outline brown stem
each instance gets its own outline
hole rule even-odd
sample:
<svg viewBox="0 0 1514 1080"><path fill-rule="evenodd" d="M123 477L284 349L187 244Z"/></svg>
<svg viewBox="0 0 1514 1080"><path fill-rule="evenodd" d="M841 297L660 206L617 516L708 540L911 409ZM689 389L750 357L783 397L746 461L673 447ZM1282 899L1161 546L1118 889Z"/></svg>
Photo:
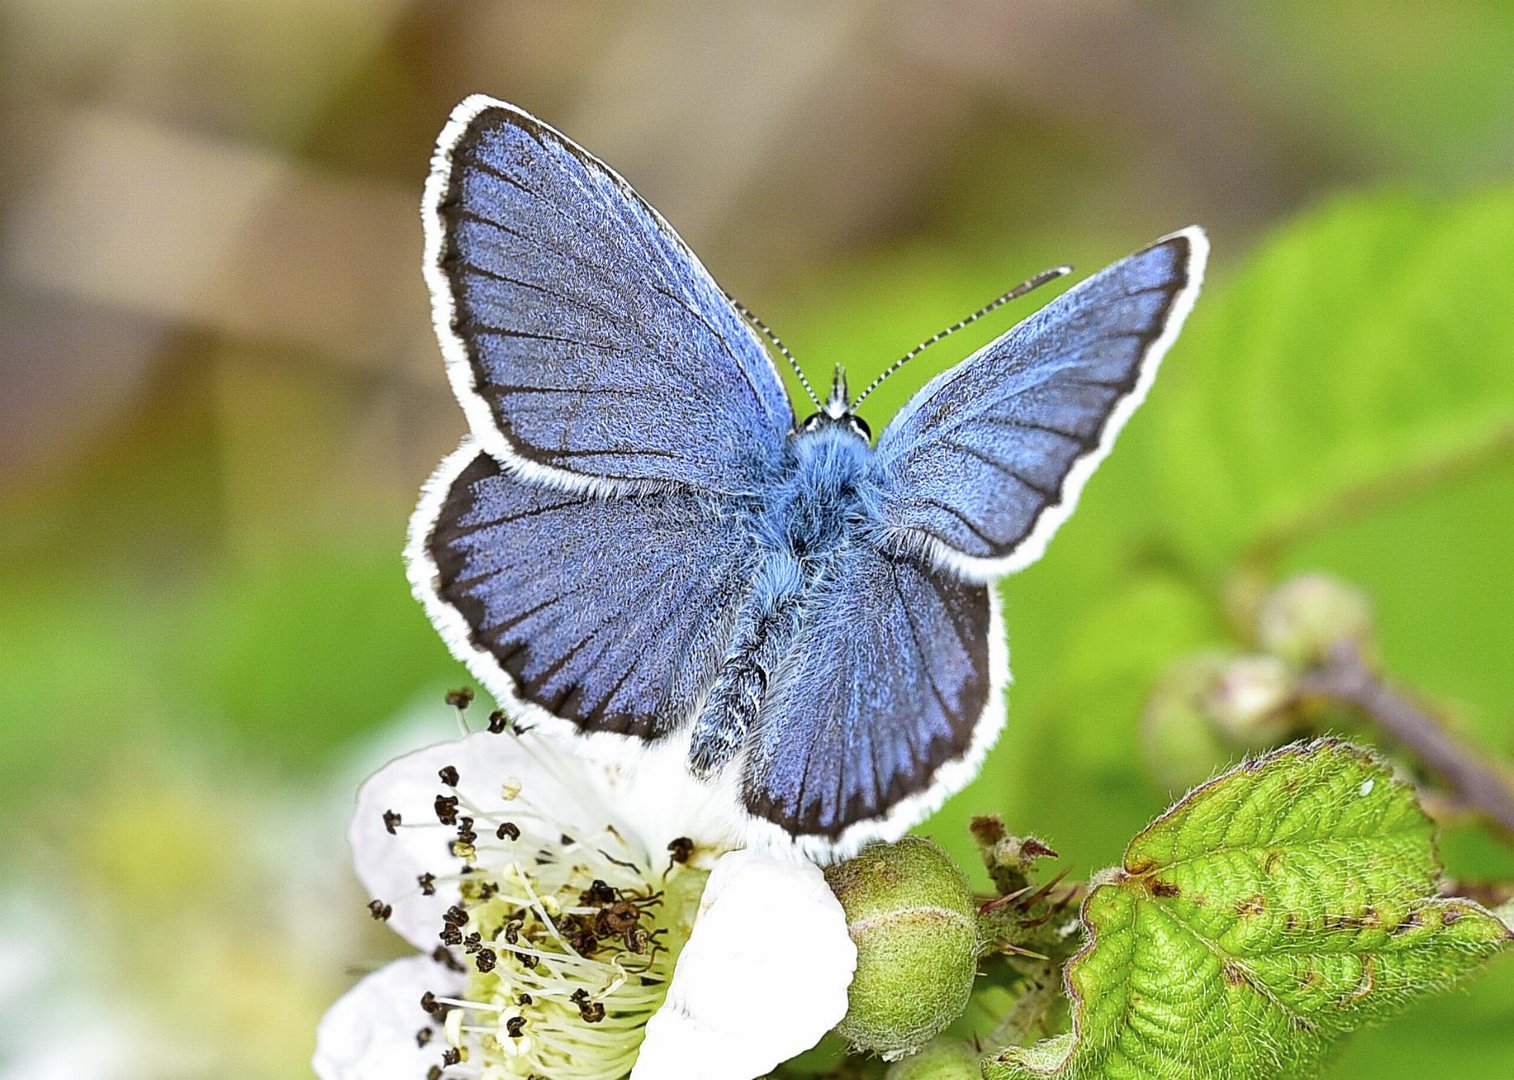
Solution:
<svg viewBox="0 0 1514 1080"><path fill-rule="evenodd" d="M1340 523L1358 519L1372 512L1452 479L1467 475L1502 459L1514 450L1514 424L1505 424L1489 432L1483 439L1457 451L1346 489L1324 504L1277 525L1250 545L1241 563L1271 577L1281 553L1296 543Z"/></svg>
<svg viewBox="0 0 1514 1080"><path fill-rule="evenodd" d="M1514 882L1478 879L1452 879L1443 883L1440 891L1443 896L1466 897L1475 900L1491 910L1510 904L1514 899Z"/></svg>
<svg viewBox="0 0 1514 1080"><path fill-rule="evenodd" d="M1514 837L1514 792L1507 777L1496 768L1478 760L1477 751L1453 738L1434 717L1386 684L1368 664L1354 642L1342 641L1333 646L1324 662L1303 677L1300 690L1305 694L1336 701L1356 709L1393 741L1415 754L1467 806L1485 816Z"/></svg>

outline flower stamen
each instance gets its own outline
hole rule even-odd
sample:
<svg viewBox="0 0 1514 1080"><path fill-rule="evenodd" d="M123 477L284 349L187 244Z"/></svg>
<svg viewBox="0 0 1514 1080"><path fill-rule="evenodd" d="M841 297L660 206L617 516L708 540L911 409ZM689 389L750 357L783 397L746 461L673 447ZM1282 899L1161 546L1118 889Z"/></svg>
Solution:
<svg viewBox="0 0 1514 1080"><path fill-rule="evenodd" d="M519 779L504 782L499 805L483 806L458 786L464 780L456 766L444 765L436 774L444 788L434 796L434 819L412 825L386 812L385 830L447 829L447 849L464 864L452 873L427 871L415 879L423 897L452 889L456 898L439 917L436 959L464 977L461 989L427 994L420 1003L433 1023L416 1036L418 1046L427 1047L437 1024L446 1047L436 1076L499 1079L547 1076L565 1080L614 1080L625 1075L634 1063L646 1021L663 1005L678 953L687 938L706 874L676 857L690 843L675 841L666 847L675 857L659 870L612 825L590 830L552 814L533 802ZM531 752L544 771L557 775L557 763Z"/></svg>

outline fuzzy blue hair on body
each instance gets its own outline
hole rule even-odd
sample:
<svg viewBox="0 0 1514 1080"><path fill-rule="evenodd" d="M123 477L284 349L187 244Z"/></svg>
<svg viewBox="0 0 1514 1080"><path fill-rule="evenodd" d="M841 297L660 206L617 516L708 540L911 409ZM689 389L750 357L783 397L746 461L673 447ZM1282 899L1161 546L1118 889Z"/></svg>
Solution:
<svg viewBox="0 0 1514 1080"><path fill-rule="evenodd" d="M1001 726L1008 667L992 580L1037 558L1147 388L1196 295L1208 246L1200 229L1179 231L1089 278L923 388L874 441L852 401L839 368L828 400L799 423L765 344L670 227L610 169L550 127L502 102L470 97L443 131L424 202L428 272L438 336L471 433L426 486L406 550L413 587L449 645L508 709L552 729L684 755L692 776L727 787L750 840L790 841L822 858L898 835L972 777ZM1064 271L1037 277L990 308Z"/></svg>
<svg viewBox="0 0 1514 1080"><path fill-rule="evenodd" d="M876 543L880 537L881 478L873 467L867 429L849 409L844 375L839 369L828 407L798 427L790 439L780 474L745 507L745 529L755 538L758 554L751 590L736 618L736 631L695 722L688 757L694 775L709 778L730 763L757 725L764 699L791 669L781 666L798 639L810 600L824 595L825 581L842 567L850 547Z"/></svg>

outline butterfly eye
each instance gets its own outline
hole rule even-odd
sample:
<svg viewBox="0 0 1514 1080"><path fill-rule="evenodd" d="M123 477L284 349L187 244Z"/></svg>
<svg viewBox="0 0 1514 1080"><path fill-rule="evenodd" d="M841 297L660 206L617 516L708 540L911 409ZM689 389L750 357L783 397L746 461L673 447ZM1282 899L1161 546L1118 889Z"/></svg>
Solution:
<svg viewBox="0 0 1514 1080"><path fill-rule="evenodd" d="M870 442L872 437L870 426L858 416L849 413L847 418L851 428L866 441Z"/></svg>

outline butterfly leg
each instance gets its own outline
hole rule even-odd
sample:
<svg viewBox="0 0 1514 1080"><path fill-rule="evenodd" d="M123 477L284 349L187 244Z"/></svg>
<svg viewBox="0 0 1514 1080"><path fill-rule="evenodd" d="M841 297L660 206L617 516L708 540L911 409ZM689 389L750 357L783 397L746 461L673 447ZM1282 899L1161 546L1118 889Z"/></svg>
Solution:
<svg viewBox="0 0 1514 1080"><path fill-rule="evenodd" d="M755 588L738 617L727 652L718 669L695 724L689 748L689 770L702 779L713 776L733 760L756 723L768 690L769 677L790 649L800 629L803 612L799 568L793 559L774 559L759 573Z"/></svg>

